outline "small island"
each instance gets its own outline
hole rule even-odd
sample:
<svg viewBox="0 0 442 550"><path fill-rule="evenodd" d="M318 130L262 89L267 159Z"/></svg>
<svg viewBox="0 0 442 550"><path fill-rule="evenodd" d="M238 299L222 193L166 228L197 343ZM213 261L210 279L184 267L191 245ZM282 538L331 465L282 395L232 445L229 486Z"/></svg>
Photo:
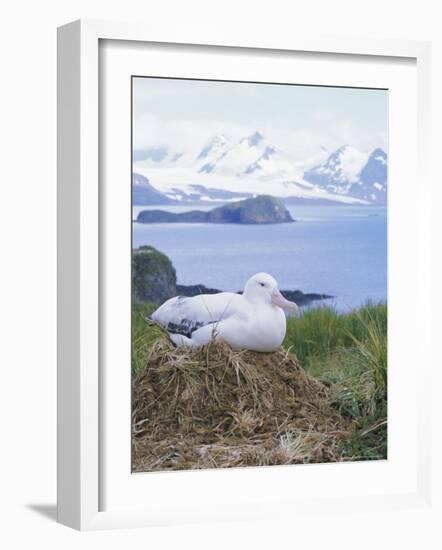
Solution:
<svg viewBox="0 0 442 550"><path fill-rule="evenodd" d="M144 210L139 213L136 221L139 223L222 223L245 224L268 224L289 223L295 221L290 214L282 202L277 198L267 195L261 195L252 198L230 203L213 209L207 212L198 210L180 213L174 213L161 210Z"/></svg>

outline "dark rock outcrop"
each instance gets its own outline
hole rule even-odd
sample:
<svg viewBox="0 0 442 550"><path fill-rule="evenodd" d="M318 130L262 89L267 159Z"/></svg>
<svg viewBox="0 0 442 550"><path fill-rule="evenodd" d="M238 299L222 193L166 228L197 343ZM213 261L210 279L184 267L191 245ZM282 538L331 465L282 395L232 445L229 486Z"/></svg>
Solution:
<svg viewBox="0 0 442 550"><path fill-rule="evenodd" d="M176 270L168 257L151 246L142 246L133 250L132 259L132 292L133 302L146 302L160 305L170 298L176 296L190 297L202 294L216 294L222 292L222 290L207 287L203 284L187 285L176 285ZM281 290L282 294L288 299L295 302L300 306L305 306L315 301L334 298L330 295L314 293L304 293L299 290ZM237 292L241 294L242 290Z"/></svg>
<svg viewBox="0 0 442 550"><path fill-rule="evenodd" d="M150 246L144 246L133 250L132 257L132 296L134 302L150 302L159 304L176 295L176 272L170 259L164 254Z"/></svg>
<svg viewBox="0 0 442 550"><path fill-rule="evenodd" d="M305 293L300 290L281 290L282 293L288 300L293 301L299 306L305 306L310 304L315 301L331 299L335 296L325 294L315 293ZM177 295L189 297L195 296L201 294L216 294L223 291L217 289L209 288L201 284L195 285L176 285L176 291ZM238 291L238 295L242 293L242 291Z"/></svg>
<svg viewBox="0 0 442 550"><path fill-rule="evenodd" d="M176 291L177 295L181 296L190 297L196 296L202 294L216 294L222 292L221 290L213 288L209 288L202 284L198 284L194 285L176 285Z"/></svg>

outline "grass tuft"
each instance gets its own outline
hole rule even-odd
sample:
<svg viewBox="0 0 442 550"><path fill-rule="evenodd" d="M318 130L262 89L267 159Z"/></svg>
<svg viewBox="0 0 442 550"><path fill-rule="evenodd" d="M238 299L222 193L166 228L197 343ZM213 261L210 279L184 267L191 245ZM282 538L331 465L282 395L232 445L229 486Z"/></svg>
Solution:
<svg viewBox="0 0 442 550"><path fill-rule="evenodd" d="M350 441L341 446L341 457L346 460L387 459L387 304L373 304L369 303L362 308L346 314L339 314L331 308L325 307L306 312L297 324L295 319L289 321L287 334L284 344L296 353L306 371L328 385L331 390L331 401L341 414L355 421L357 427Z"/></svg>

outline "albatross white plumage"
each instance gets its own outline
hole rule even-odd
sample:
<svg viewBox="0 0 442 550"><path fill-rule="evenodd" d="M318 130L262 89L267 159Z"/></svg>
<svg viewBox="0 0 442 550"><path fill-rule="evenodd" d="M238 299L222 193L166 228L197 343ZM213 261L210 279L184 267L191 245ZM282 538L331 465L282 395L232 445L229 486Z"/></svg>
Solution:
<svg viewBox="0 0 442 550"><path fill-rule="evenodd" d="M226 292L215 294L203 294L193 297L176 297L167 301L152 314L150 319L165 329L176 346L203 346L212 340L225 341L237 349L247 349L260 352L270 352L275 350L282 344L286 331L286 318L284 310L296 315L300 312L295 303L285 299L280 292L276 280L268 273L257 273L247 281L242 295Z"/></svg>

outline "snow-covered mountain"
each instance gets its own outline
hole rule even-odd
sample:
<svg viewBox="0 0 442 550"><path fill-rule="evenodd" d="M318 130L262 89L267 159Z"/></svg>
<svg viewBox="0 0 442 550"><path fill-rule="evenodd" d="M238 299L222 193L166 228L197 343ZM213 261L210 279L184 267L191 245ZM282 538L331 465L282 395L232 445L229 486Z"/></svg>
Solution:
<svg viewBox="0 0 442 550"><path fill-rule="evenodd" d="M159 191L152 186L147 178L139 174L133 173L132 182L132 189L133 205L157 205L172 204L175 202Z"/></svg>
<svg viewBox="0 0 442 550"><path fill-rule="evenodd" d="M304 173L304 179L311 183L320 187L328 192L340 195L351 196L375 204L385 204L387 200L387 154L380 148L375 149L371 154L365 154L349 146L345 145L330 155L324 163L314 167Z"/></svg>
<svg viewBox="0 0 442 550"><path fill-rule="evenodd" d="M151 189L163 195L165 201L190 202L202 202L236 200L262 194L270 194L289 201L337 202L351 204L384 204L386 200L387 170L387 155L380 149L375 149L370 155L345 145L330 155L322 148L314 158L301 162L257 132L235 141L221 135L216 136L195 151L186 152L173 150L164 146L134 153L134 185L144 177ZM139 189L137 197L142 197Z"/></svg>

